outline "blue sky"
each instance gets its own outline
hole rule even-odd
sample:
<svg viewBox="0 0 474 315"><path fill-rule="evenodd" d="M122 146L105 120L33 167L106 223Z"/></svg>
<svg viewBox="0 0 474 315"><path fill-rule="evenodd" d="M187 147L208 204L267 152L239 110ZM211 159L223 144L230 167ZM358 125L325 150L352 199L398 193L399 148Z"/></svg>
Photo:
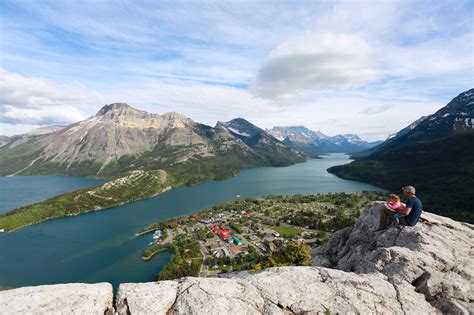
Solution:
<svg viewBox="0 0 474 315"><path fill-rule="evenodd" d="M126 102L137 108L160 114L171 111L179 112L199 122L214 125L217 121L243 117L262 127L301 125L332 135L339 133L356 133L366 140L383 139L420 117L434 112L460 93L474 86L474 58L473 1L465 1L193 1L0 1L1 32L0 45L0 134L11 135L25 132L42 125L71 123L92 115L106 103Z"/></svg>

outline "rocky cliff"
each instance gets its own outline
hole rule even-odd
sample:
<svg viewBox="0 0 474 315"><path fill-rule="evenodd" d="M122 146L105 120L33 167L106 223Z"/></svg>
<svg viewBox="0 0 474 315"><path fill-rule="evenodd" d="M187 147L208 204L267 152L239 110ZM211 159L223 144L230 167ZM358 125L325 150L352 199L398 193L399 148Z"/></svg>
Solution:
<svg viewBox="0 0 474 315"><path fill-rule="evenodd" d="M399 302L404 305L407 312L411 310L409 299L413 296L414 292L422 293L430 304L443 312L454 313L462 313L468 310L474 310L474 292L472 288L474 268L474 254L473 250L474 226L470 224L457 222L448 218L424 212L419 223L414 227L403 226L391 227L384 231L376 232L378 226L380 209L383 203L375 202L368 205L353 228L346 228L335 233L326 244L314 252L316 265L330 267L349 272L354 272L358 274L383 274L399 293Z"/></svg>
<svg viewBox="0 0 474 315"><path fill-rule="evenodd" d="M473 263L472 240L474 236L474 226L425 212L417 227L391 227L384 231L376 232L381 202L376 202L368 205L355 226L336 232L326 244L313 252L317 267L282 267L269 269L255 274L229 278L190 278L152 283L129 283L121 284L112 310L112 287L106 284L69 284L21 288L0 292L0 313L93 313L116 312L120 314L277 314L307 313L311 314L340 313L425 314L447 313L456 314L472 314L474 307L474 294L472 289Z"/></svg>

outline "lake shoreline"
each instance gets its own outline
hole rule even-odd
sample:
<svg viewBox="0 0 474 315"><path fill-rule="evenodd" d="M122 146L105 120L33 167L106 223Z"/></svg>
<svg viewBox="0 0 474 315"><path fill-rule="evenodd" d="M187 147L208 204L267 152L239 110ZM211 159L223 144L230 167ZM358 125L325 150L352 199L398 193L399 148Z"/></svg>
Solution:
<svg viewBox="0 0 474 315"><path fill-rule="evenodd" d="M0 237L0 247L2 251L0 258L0 283L4 286L10 287L69 282L109 282L116 286L120 283L155 281L154 277L169 261L171 254L166 252L157 253L148 262L142 259L143 250L152 240L151 234L134 237L136 233L151 223L188 215L198 212L213 206L242 198L276 195L321 194L332 192L348 192L379 191L383 189L368 184L340 179L325 170L330 166L348 163L348 157L343 154L333 154L319 159L314 159L287 167L264 167L241 170L237 176L221 181L210 181L194 186L181 186L151 198L134 202L111 208L106 211L95 211L86 215L78 215L70 219L66 217L53 219L17 230L13 233L3 233ZM15 185L20 192L25 193L21 185ZM26 253L36 259L28 259ZM41 267L35 269L32 264Z"/></svg>
<svg viewBox="0 0 474 315"><path fill-rule="evenodd" d="M180 183L174 186L168 186L158 193L145 197L134 200L125 201L114 205L102 207L97 206L93 209L81 211L76 213L47 217L38 221L29 223L12 229L5 229L4 233L10 233L26 227L55 219L67 217L74 217L79 215L118 207L135 202L143 200L155 198L163 193L173 189L179 188L184 186L191 187L212 181L224 181L239 175L242 171L251 170L262 168L279 168L290 167L297 164L304 163L310 160L317 159L322 159L319 157L315 158L310 158L304 161L293 163L295 164L280 166L261 166L246 168L244 168L223 178L217 178L205 179L201 181L190 184ZM27 204L7 211L7 212L0 214L0 218L8 216L12 212L20 208L33 206L53 199L63 195L76 193L81 190L96 187L94 186L90 186L79 190L63 193L31 204ZM69 175L53 175L56 176L66 177ZM15 176L9 175L4 177L17 177ZM26 175L30 177L35 175ZM37 175L41 177L46 175ZM109 183L106 182L102 184Z"/></svg>

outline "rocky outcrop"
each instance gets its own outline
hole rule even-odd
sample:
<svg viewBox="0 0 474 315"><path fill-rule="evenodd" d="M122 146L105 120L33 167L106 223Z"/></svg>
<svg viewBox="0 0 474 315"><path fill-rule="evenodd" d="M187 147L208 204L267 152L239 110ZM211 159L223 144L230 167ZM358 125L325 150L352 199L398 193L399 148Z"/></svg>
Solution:
<svg viewBox="0 0 474 315"><path fill-rule="evenodd" d="M117 302L117 310L119 314L141 314L145 313L162 314L283 314L302 313L319 314L355 313L366 314L370 313L399 314L409 311L420 313L435 313L436 309L425 301L421 293L412 292L404 301L405 305L398 301L399 291L380 274L367 274L361 275L331 269L316 267L282 267L269 269L243 278L186 278L178 280L154 283L120 284Z"/></svg>
<svg viewBox="0 0 474 315"><path fill-rule="evenodd" d="M419 223L415 227L403 226L392 226L385 230L377 232L380 209L383 203L378 201L368 205L353 228L346 228L335 233L326 244L314 252L316 264L359 274L382 274L398 289L402 298L414 291L424 294L426 300L442 312L453 313L465 313L474 310L474 293L472 288L474 267L473 247L474 229L473 225L457 222L448 218L424 212Z"/></svg>
<svg viewBox="0 0 474 315"><path fill-rule="evenodd" d="M107 283L88 284L76 283L68 284L45 285L19 288L0 292L0 314L102 314L112 311L113 299L113 292L111 284Z"/></svg>
<svg viewBox="0 0 474 315"><path fill-rule="evenodd" d="M184 278L177 280L152 283L126 283L119 286L114 310L112 310L112 289L110 284L72 284L21 288L0 292L0 313L99 313L114 311L118 314L329 314L437 314L441 313L458 314L473 314L473 296L472 288L473 264L472 240L474 235L473 226L425 212L416 227L396 226L377 232L381 201L369 204L354 227L336 232L325 245L314 251L314 257L317 267L287 267L271 268L255 274L247 274L226 278Z"/></svg>

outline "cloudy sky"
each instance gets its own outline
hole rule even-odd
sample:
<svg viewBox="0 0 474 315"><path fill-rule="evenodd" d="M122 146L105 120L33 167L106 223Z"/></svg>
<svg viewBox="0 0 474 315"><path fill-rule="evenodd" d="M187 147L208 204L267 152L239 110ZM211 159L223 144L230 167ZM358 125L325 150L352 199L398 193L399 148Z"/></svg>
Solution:
<svg viewBox="0 0 474 315"><path fill-rule="evenodd" d="M0 134L10 135L23 133L42 125L71 123L95 114L105 103L122 102L153 113L179 112L199 122L211 125L241 116L262 127L301 125L332 135L339 133L355 133L367 140L383 139L420 117L434 112L460 93L474 86L474 1L407 1L279 1L60 1L4 1L0 2Z"/></svg>

